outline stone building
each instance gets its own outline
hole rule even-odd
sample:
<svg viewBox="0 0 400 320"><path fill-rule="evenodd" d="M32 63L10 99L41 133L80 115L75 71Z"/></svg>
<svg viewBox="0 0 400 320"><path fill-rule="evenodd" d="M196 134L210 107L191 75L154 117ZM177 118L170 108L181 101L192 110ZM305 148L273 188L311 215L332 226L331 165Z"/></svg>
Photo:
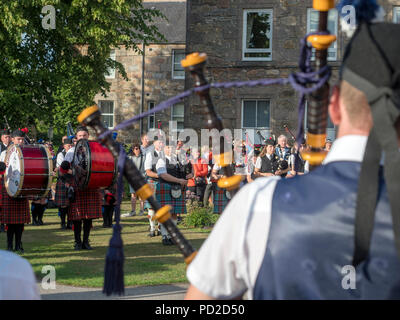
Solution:
<svg viewBox="0 0 400 320"><path fill-rule="evenodd" d="M156 23L160 32L165 36L167 42L148 45L144 47L144 55L122 47L112 50L111 57L124 65L129 81L125 81L116 70L110 70L109 75L105 77L111 82L111 87L106 97L98 93L94 99L101 109L103 115L103 119L109 127L113 127L121 122L138 114L142 111L146 111L163 101L182 92L184 88L184 73L179 61L184 57L185 51L186 21L186 1L177 0L173 1L153 0L154 1L144 1L144 7L154 7L160 10L168 19ZM119 140L129 144L140 138L140 132L146 132L151 128L161 126L163 130L168 129L169 120L176 120L178 129L183 127L184 113L184 104L180 103L165 111L150 116L137 123L132 127L119 133Z"/></svg>
<svg viewBox="0 0 400 320"><path fill-rule="evenodd" d="M187 0L187 19L186 52L205 52L208 56L206 75L209 82L220 82L253 80L263 78L283 78L298 70L300 42L307 32L313 31L317 28L318 15L312 9L312 0ZM264 136L285 134L284 124L288 126L294 134L297 129L297 114L298 94L289 86L247 87L227 89L212 89L211 93L214 104L226 128L259 129ZM329 30L337 35L337 42L328 50L329 62L333 70L331 85L337 80L339 67L344 53L346 38L341 31L337 10L332 10L329 15ZM204 114L197 97L190 97L185 102L185 127L200 129L205 126ZM400 21L400 0L385 0L380 2L385 7L387 21ZM185 80L185 90L193 87L193 81L187 76ZM331 123L328 129L328 137L335 138L335 129ZM255 143L260 142L259 138L255 135Z"/></svg>

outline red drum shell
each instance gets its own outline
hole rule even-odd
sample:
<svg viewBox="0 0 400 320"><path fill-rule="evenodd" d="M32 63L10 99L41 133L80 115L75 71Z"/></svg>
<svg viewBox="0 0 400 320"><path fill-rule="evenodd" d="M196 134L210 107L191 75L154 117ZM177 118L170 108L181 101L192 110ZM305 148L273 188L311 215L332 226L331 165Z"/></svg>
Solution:
<svg viewBox="0 0 400 320"><path fill-rule="evenodd" d="M96 141L89 141L81 140L77 142L75 153L78 147L78 146L84 144L87 149L88 165L88 171L83 183L79 187L82 189L98 189L111 187L115 182L117 171L116 162L114 158L109 149L102 145ZM75 163L74 159L73 163Z"/></svg>
<svg viewBox="0 0 400 320"><path fill-rule="evenodd" d="M6 189L8 194L12 197L29 197L31 196L46 197L51 187L53 166L51 155L47 147L43 145L16 145L8 151L15 150L14 147L20 150L14 151L20 153L21 173L22 177L16 193L12 194L8 187L6 182ZM7 181L7 177L5 175L5 181ZM9 155L8 153L6 158L7 160Z"/></svg>

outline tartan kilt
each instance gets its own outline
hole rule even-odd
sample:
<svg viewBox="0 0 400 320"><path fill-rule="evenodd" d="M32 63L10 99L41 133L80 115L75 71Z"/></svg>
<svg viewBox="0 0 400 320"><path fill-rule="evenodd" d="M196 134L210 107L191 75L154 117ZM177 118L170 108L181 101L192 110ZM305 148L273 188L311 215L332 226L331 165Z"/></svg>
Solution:
<svg viewBox="0 0 400 320"><path fill-rule="evenodd" d="M75 201L70 204L68 212L68 220L95 219L102 217L102 201L101 194L99 189L93 189L79 190L75 189Z"/></svg>
<svg viewBox="0 0 400 320"><path fill-rule="evenodd" d="M70 202L68 198L68 193L67 195L68 190L64 182L61 181L61 179L58 179L56 186L55 197L54 203L55 203L57 207L66 207L70 206Z"/></svg>
<svg viewBox="0 0 400 320"><path fill-rule="evenodd" d="M221 214L227 205L229 201L226 197L225 193L225 189L221 189L216 184L215 187L213 194L213 203L214 209L213 207L213 212L217 214Z"/></svg>
<svg viewBox="0 0 400 320"><path fill-rule="evenodd" d="M0 219L0 223L9 224L19 224L30 223L30 219L29 202L28 198L13 198L8 195L3 181L1 184L1 202Z"/></svg>
<svg viewBox="0 0 400 320"><path fill-rule="evenodd" d="M173 214L182 214L186 213L185 196L185 190L182 190L182 194L181 197L177 198L178 199L172 197L171 194L171 185L167 183L159 182L158 184L157 182L156 197L157 201L161 204L161 206L169 205L173 208L171 212Z"/></svg>

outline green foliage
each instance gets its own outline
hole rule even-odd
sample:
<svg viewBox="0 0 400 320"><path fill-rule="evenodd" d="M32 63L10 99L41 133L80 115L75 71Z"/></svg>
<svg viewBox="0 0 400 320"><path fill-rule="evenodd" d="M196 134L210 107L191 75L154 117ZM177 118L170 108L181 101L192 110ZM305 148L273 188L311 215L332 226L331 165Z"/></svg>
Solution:
<svg viewBox="0 0 400 320"><path fill-rule="evenodd" d="M140 52L139 45L157 42L165 40L154 25L155 19L165 18L158 10L144 8L141 0L1 0L0 8L0 115L6 115L12 128L29 126L33 132L46 132L50 126L54 127L55 134L65 134L67 121L76 126L76 117L83 108L93 103L94 96L100 92L105 95L110 86L104 76L110 68L116 69L123 78L128 80L123 65L110 59L111 48L125 48ZM40 13L45 5L52 5L56 10L55 20L56 24L55 29L43 29L41 20L48 15Z"/></svg>
<svg viewBox="0 0 400 320"><path fill-rule="evenodd" d="M213 214L213 209L209 207L201 207L194 203L192 204L187 204L187 214L183 220L184 225L188 227L196 227L196 228L200 227L204 228L205 227L210 227L214 225L217 221L220 215L216 214Z"/></svg>

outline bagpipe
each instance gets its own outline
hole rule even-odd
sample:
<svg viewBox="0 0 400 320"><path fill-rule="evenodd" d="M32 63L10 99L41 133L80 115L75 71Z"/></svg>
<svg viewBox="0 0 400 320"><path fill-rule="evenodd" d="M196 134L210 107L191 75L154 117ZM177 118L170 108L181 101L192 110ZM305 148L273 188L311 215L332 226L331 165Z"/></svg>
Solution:
<svg viewBox="0 0 400 320"><path fill-rule="evenodd" d="M302 49L300 63L300 72L283 79L262 79L243 82L221 83L208 84L204 74L204 69L207 59L206 53L191 53L181 63L185 70L190 73L194 81L194 88L167 100L153 108L119 124L112 131L116 131L127 127L150 114L161 111L170 107L184 98L194 93L198 95L203 109L207 117L206 124L207 129L216 129L220 132L224 129L221 120L214 107L209 91L211 87L222 88L279 84L285 85L290 84L296 90L300 92L299 107L299 125L296 140L303 143L304 135L304 113L306 96L309 103L307 120L308 124L307 143L311 148L303 153L303 158L309 161L311 165L317 165L321 163L325 155L323 149L326 136L328 99L329 91L328 81L330 76L330 70L327 64L327 49L336 38L327 31L328 11L334 7L334 0L314 0L314 9L319 10L319 31L302 40ZM122 294L124 290L123 285L123 253L122 249L121 228L119 221L119 205L121 201L122 187L122 175L126 178L140 199L148 201L156 213L154 218L164 225L184 257L186 264L190 263L196 255L196 251L179 230L172 220L169 206L162 207L153 195L153 191L131 159L127 158L125 151L118 142L111 138L111 133L101 120L101 113L97 105L84 109L78 117L78 121L82 124L91 127L96 133L98 141L109 149L112 154L118 161L118 190L116 212L116 222L114 230L106 260L105 277L103 292L109 295L115 293ZM238 190L242 177L234 174L231 164L233 159L232 150L227 150L224 146L225 138L220 136L219 147L212 151L216 164L222 168L224 175L218 182L219 187L229 190L233 196ZM316 50L315 71L311 66L311 48L307 43L307 39Z"/></svg>

